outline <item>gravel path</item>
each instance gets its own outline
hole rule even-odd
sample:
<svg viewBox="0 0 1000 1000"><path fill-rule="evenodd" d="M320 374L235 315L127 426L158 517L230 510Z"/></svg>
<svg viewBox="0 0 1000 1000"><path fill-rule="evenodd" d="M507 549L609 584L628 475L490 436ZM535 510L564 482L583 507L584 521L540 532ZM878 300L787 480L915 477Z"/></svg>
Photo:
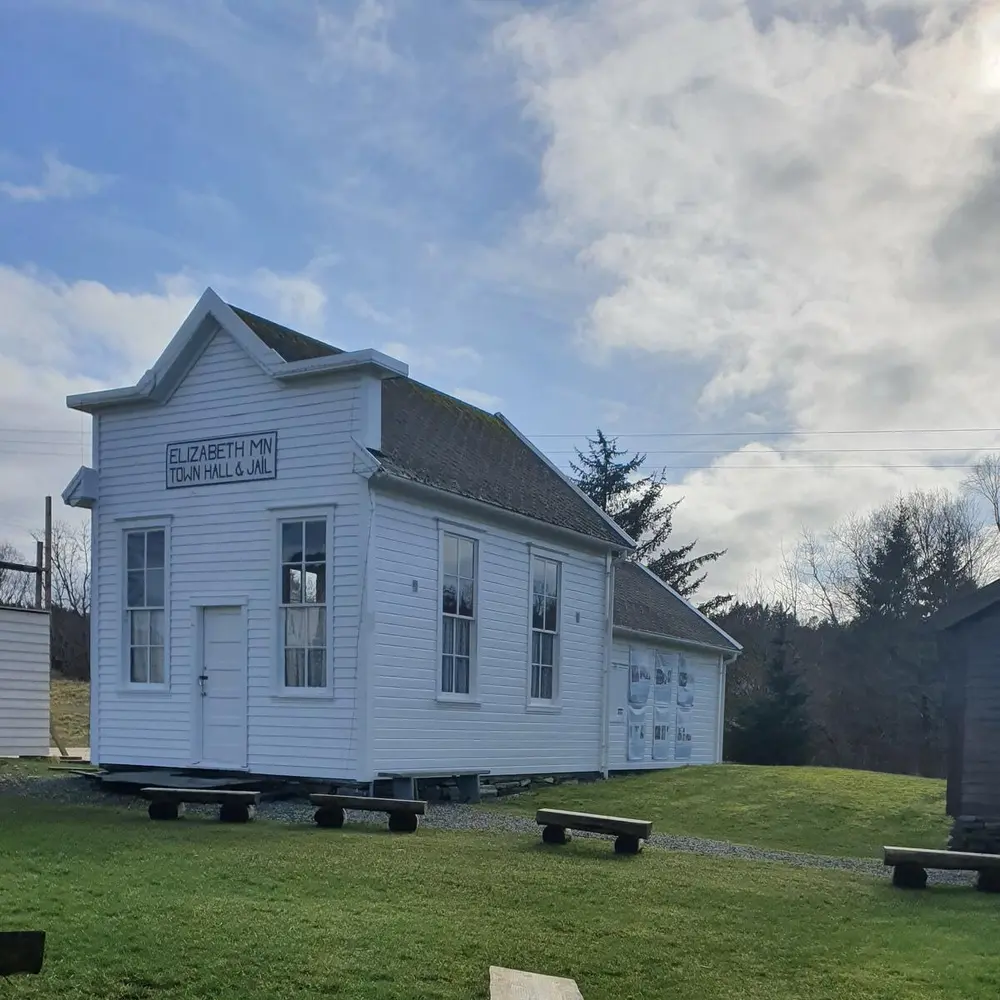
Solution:
<svg viewBox="0 0 1000 1000"><path fill-rule="evenodd" d="M654 833L646 843L650 846L700 855L778 863L798 867L841 870L863 875L888 879L889 869L875 859L834 857L750 847L727 842L659 833ZM115 805L145 810L147 803L142 799L102 792L91 780L77 776L42 778L0 773L0 795L11 794L70 804L95 805ZM434 803L420 823L428 828L467 831L480 830L494 832L538 836L539 828L532 818L503 812L493 807L486 808L453 803ZM288 823L311 823L314 807L304 800L267 800L259 807L258 816L262 819ZM929 870L928 884L972 885L975 877L974 873ZM347 810L348 823L384 826L383 815ZM186 810L192 814L214 815L217 807L188 805ZM573 833L579 837L600 837L595 834Z"/></svg>

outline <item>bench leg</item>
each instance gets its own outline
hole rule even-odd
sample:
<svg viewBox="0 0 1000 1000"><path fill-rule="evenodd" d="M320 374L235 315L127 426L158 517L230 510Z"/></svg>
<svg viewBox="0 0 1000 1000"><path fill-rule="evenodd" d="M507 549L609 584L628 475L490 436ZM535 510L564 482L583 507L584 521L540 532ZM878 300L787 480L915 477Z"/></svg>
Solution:
<svg viewBox="0 0 1000 1000"><path fill-rule="evenodd" d="M976 889L981 892L994 893L1000 892L1000 870L994 869L984 869L979 872L976 885Z"/></svg>
<svg viewBox="0 0 1000 1000"><path fill-rule="evenodd" d="M614 850L616 854L628 854L632 855L640 853L642 842L640 838L635 836L622 834L617 837L614 844Z"/></svg>
<svg viewBox="0 0 1000 1000"><path fill-rule="evenodd" d="M390 812L388 818L388 827L391 832L402 833L411 833L417 830L418 822L418 818L415 813L403 812L398 811L396 812Z"/></svg>
<svg viewBox="0 0 1000 1000"><path fill-rule="evenodd" d="M481 798L480 793L480 775L458 775L456 779L459 796L459 801L466 803L479 803Z"/></svg>
<svg viewBox="0 0 1000 1000"><path fill-rule="evenodd" d="M563 845L570 841L571 836L568 830L564 827L550 824L545 826L542 831L542 839L544 843L554 845Z"/></svg>
<svg viewBox="0 0 1000 1000"><path fill-rule="evenodd" d="M318 826L326 828L339 828L344 825L345 817L344 809L338 806L322 806L314 813L314 821Z"/></svg>
<svg viewBox="0 0 1000 1000"><path fill-rule="evenodd" d="M180 803L163 801L154 801L149 803L148 814L150 819L159 821L176 820L182 817L184 813L184 804Z"/></svg>
<svg viewBox="0 0 1000 1000"><path fill-rule="evenodd" d="M920 864L910 862L894 865L892 880L893 885L900 888L917 889L925 888L927 880L927 872Z"/></svg>
<svg viewBox="0 0 1000 1000"><path fill-rule="evenodd" d="M250 821L255 817L256 810L254 804L234 803L223 803L220 808L219 818L222 823L245 823Z"/></svg>

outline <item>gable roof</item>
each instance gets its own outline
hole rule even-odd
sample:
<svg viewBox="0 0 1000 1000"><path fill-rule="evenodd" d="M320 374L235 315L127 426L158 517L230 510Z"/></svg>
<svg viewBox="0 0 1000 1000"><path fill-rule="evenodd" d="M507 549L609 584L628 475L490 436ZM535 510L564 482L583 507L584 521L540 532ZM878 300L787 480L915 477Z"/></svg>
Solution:
<svg viewBox="0 0 1000 1000"><path fill-rule="evenodd" d="M635 562L623 560L615 563L614 599L613 625L618 629L676 638L683 641L738 653L742 646L649 570Z"/></svg>
<svg viewBox="0 0 1000 1000"><path fill-rule="evenodd" d="M286 362L294 362L335 355L344 354L342 350L233 305L229 304L230 308L268 348L274 351Z"/></svg>
<svg viewBox="0 0 1000 1000"><path fill-rule="evenodd" d="M950 629L993 608L1000 600L1000 578L983 587L955 600L940 611L931 619L934 627L942 631Z"/></svg>
<svg viewBox="0 0 1000 1000"><path fill-rule="evenodd" d="M221 300L208 288L155 364L135 386L69 396L68 406L91 413L113 406L166 402L220 327L229 333L266 374L281 381L329 372L359 370L373 371L382 383L381 450L371 453L382 467L373 474L418 483L534 519L620 549L633 549L633 541L500 414L492 414L409 379L407 366L374 350L347 352Z"/></svg>
<svg viewBox="0 0 1000 1000"><path fill-rule="evenodd" d="M488 504L621 547L631 547L631 540L522 438L500 414L493 414L408 378L387 378L382 381L382 448L376 455L386 473Z"/></svg>

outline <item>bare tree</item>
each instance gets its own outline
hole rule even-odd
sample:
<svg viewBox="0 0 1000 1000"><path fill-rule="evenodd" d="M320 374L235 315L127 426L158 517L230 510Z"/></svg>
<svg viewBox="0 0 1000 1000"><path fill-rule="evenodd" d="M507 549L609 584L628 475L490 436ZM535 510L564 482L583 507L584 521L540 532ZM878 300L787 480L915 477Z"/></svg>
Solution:
<svg viewBox="0 0 1000 1000"><path fill-rule="evenodd" d="M33 605L35 597L34 593L35 579L31 574L5 568L0 570L0 604L10 606L24 606ZM4 542L0 544L0 561L26 564L27 560L12 543Z"/></svg>
<svg viewBox="0 0 1000 1000"><path fill-rule="evenodd" d="M990 507L996 528L1000 533L1000 455L992 454L986 456L977 463L970 474L963 483L963 487L968 494L983 498Z"/></svg>
<svg viewBox="0 0 1000 1000"><path fill-rule="evenodd" d="M90 556L90 521L83 521L75 525L56 521L52 527L52 604L86 617L90 612L91 573ZM42 540L42 534L35 534L36 540Z"/></svg>

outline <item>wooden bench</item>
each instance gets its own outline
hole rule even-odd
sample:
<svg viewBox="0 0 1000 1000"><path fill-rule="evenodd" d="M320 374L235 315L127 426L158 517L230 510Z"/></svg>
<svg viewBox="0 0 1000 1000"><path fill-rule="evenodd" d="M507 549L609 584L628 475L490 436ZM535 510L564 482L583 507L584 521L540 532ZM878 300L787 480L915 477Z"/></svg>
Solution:
<svg viewBox="0 0 1000 1000"><path fill-rule="evenodd" d="M379 772L379 779L392 781L392 796L404 799L416 800L417 790L416 782L420 779L455 779L462 801L477 804L480 800L480 778L490 774L490 770L474 769L463 770L443 771L413 771Z"/></svg>
<svg viewBox="0 0 1000 1000"><path fill-rule="evenodd" d="M978 871L977 889L986 892L1000 892L1000 855L953 851L885 846L884 851L884 865L893 867L892 882L896 887L922 889L927 885L927 869Z"/></svg>
<svg viewBox="0 0 1000 1000"><path fill-rule="evenodd" d="M152 820L175 820L183 815L185 803L200 804L220 804L219 820L223 822L242 823L252 820L260 800L260 792L212 789L190 789L171 787L143 787L139 795L151 801L147 812Z"/></svg>
<svg viewBox="0 0 1000 1000"><path fill-rule="evenodd" d="M539 809L536 814L536 822L543 827L542 838L545 843L556 845L564 844L570 839L568 830L616 835L614 849L617 854L637 854L641 849L642 841L649 838L652 831L652 822L637 819L607 816L551 809Z"/></svg>
<svg viewBox="0 0 1000 1000"><path fill-rule="evenodd" d="M41 972L44 957L45 931L0 931L0 978L19 974L36 975Z"/></svg>
<svg viewBox="0 0 1000 1000"><path fill-rule="evenodd" d="M499 967L490 966L490 1000L583 1000L575 980L550 976Z"/></svg>
<svg viewBox="0 0 1000 1000"><path fill-rule="evenodd" d="M388 813L388 827L391 832L412 833L417 829L419 815L426 815L426 801L411 799L381 798L369 796L313 793L309 797L311 803L319 807L316 811L314 817L316 824L322 827L338 828L343 826L347 809L382 812Z"/></svg>

